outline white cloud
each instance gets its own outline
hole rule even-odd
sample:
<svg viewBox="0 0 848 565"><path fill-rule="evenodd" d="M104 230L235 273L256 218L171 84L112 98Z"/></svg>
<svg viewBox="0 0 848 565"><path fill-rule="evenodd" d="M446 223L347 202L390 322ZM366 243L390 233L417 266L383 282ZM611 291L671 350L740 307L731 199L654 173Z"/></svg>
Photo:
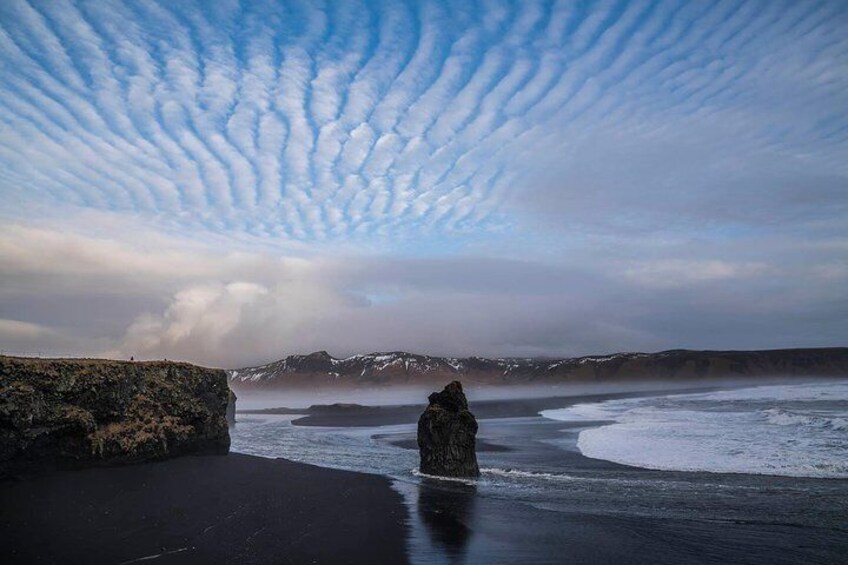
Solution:
<svg viewBox="0 0 848 565"><path fill-rule="evenodd" d="M600 2L576 10L571 2L488 4L484 11L426 1L382 6L231 3L204 10L187 3L36 3L0 1L0 149L0 217L0 309L6 341L33 346L178 358L231 365L313 348L346 351L394 347L445 353L558 354L679 345L717 346L717 332L701 330L692 320L703 320L751 346L844 341L844 263L848 184L846 11L841 2L745 4L686 3L682 5ZM749 329L791 318L812 321L793 325L792 334ZM390 304L370 304L362 298L375 289L398 297Z"/></svg>
<svg viewBox="0 0 848 565"><path fill-rule="evenodd" d="M340 355L373 350L398 349L453 355L574 355L614 351L679 347L769 347L838 344L844 317L844 264L832 261L830 251L788 246L774 264L744 259L698 259L717 249L664 244L665 257L640 262L626 261L600 246L584 257L546 261L464 255L453 258L405 258L349 252L310 252L311 259L298 258L299 250L258 250L248 241L241 250L221 254L215 242L196 242L159 236L142 245L130 235L103 237L17 226L0 230L0 262L5 270L0 295L2 349L36 353L107 355L121 357L182 359L209 365L235 367L269 361L291 353L326 349ZM374 295L392 295L392 301L369 301ZM705 326L721 327L722 331L704 334ZM747 253L755 255L763 250L753 245ZM621 255L633 254L633 247L619 250Z"/></svg>
<svg viewBox="0 0 848 565"><path fill-rule="evenodd" d="M0 319L0 338L5 342L18 342L24 340L36 340L45 336L51 333L50 329L40 325L16 320Z"/></svg>
<svg viewBox="0 0 848 565"><path fill-rule="evenodd" d="M627 267L623 270L624 275L629 279L640 284L652 287L665 288L686 287L703 283L744 279L761 276L774 276L774 270L762 263L734 263L718 260L665 260L638 264Z"/></svg>
<svg viewBox="0 0 848 565"><path fill-rule="evenodd" d="M296 9L258 4L206 12L187 6L55 3L33 7L21 1L3 5L0 58L10 70L0 87L0 114L8 125L0 135L1 190L39 205L81 204L93 209L145 213L161 222L190 222L192 228L311 240L343 239L367 221L370 233L404 237L453 232L461 223L439 219L463 217L465 230L485 232L491 208L500 206L513 215L521 212L506 196L514 192L535 199L539 171L556 162L554 175L566 180L583 175L586 161L615 161L613 168L628 172L640 157L621 150L622 141L657 156L682 144L714 166L675 167L674 158L646 157L653 169L669 169L690 192L706 195L731 175L733 181L760 186L775 180L767 172L773 162L794 161L797 184L845 182L848 149L839 134L844 128L845 52L838 47L845 15L836 2L807 7L771 4L767 10L722 5L664 6L598 4L583 12L561 2L549 10L534 2L513 10L491 5L481 12L428 2L408 6L394 5L360 11L345 5ZM633 194L665 209L643 172L624 182L603 173L597 182L573 181L586 199L600 193L611 223L627 218ZM361 207L377 198L385 180L391 203L416 192L413 206ZM331 224L313 209L340 209L359 217L360 224ZM355 173L373 194L354 200L345 195L346 177ZM742 181L726 160L736 163L742 154L757 161ZM801 192L797 189L776 199L786 205ZM717 136L702 124L725 124Z"/></svg>

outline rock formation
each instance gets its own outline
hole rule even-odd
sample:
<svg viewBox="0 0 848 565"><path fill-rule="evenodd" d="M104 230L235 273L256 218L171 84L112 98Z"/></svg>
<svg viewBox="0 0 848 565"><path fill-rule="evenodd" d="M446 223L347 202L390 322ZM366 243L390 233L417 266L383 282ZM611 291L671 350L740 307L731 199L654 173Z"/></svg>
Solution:
<svg viewBox="0 0 848 565"><path fill-rule="evenodd" d="M162 458L189 453L228 453L230 441L226 413L230 393L225 371L172 362L128 362L104 360L30 359L0 356L0 475L47 468L137 461Z"/></svg>
<svg viewBox="0 0 848 565"><path fill-rule="evenodd" d="M230 390L229 392L227 408L226 409L226 416L227 422L229 427L233 427L236 422L235 416L237 396Z"/></svg>
<svg viewBox="0 0 848 565"><path fill-rule="evenodd" d="M419 418L417 438L420 456L420 471L425 474L450 477L476 477L480 474L476 456L475 445L478 425L474 416L468 409L467 401L460 382L454 381L445 386L443 392L434 392L429 397L429 405Z"/></svg>

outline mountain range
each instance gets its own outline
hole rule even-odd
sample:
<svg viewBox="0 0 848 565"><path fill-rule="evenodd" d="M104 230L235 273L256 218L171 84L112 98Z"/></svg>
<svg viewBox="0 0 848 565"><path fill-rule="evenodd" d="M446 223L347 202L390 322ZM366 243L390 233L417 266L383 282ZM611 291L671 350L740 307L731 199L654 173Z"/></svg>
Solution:
<svg viewBox="0 0 848 565"><path fill-rule="evenodd" d="M802 376L848 376L848 348L810 348L755 351L698 351L681 349L650 353L632 352L558 359L524 358L439 357L401 352L361 354L345 358L335 358L325 351L302 355L293 355L268 364L229 371L230 384L236 390L263 389L335 385L361 386L366 385L428 384L458 379L471 383L495 385L514 384L643 380L689 380L713 378Z"/></svg>

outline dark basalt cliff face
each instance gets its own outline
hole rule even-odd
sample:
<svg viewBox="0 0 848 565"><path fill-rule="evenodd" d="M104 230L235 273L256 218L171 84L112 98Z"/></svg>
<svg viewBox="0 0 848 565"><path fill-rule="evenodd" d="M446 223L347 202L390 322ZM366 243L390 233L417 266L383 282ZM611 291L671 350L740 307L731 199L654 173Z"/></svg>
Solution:
<svg viewBox="0 0 848 565"><path fill-rule="evenodd" d="M431 384L461 378L465 383L495 384L648 380L692 380L712 378L742 378L799 376L820 377L848 375L848 348L819 348L754 351L708 351L672 350L655 353L620 353L607 355L557 359L507 358L489 359L477 357L459 358L437 357L399 352L367 354L338 359L323 351L307 355L293 355L274 363L229 372L230 382L238 390L336 385L344 386L406 384Z"/></svg>
<svg viewBox="0 0 848 565"><path fill-rule="evenodd" d="M236 422L235 414L236 410L236 405L237 397L234 392L230 390L228 396L228 401L226 409L226 419L229 427L235 426Z"/></svg>
<svg viewBox="0 0 848 565"><path fill-rule="evenodd" d="M429 405L419 418L417 439L420 456L420 471L425 474L448 477L476 477L480 474L476 454L476 436L478 425L474 416L468 409L467 401L460 382L454 381L446 386L442 392L434 392L429 397Z"/></svg>
<svg viewBox="0 0 848 565"><path fill-rule="evenodd" d="M42 469L140 461L163 458L190 453L228 453L230 441L226 414L230 395L225 371L172 362L128 362L104 360L30 359L0 356L0 475Z"/></svg>

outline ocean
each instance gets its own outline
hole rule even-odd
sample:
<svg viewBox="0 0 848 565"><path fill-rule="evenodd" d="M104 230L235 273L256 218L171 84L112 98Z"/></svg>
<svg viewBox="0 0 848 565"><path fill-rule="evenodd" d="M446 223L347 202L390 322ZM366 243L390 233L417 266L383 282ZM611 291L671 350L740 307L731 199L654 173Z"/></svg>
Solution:
<svg viewBox="0 0 848 565"><path fill-rule="evenodd" d="M615 562L623 555L631 555L627 562L848 563L848 403L848 380L756 387L717 391L614 399L590 404L580 401L530 417L481 420L479 436L485 448L478 453L482 476L473 482L440 480L418 474L414 424L360 428L293 426L294 416L241 415L232 435L232 451L388 476L410 506L412 562L421 563L563 562L563 550L573 562Z"/></svg>
<svg viewBox="0 0 848 565"><path fill-rule="evenodd" d="M581 421L611 421L615 423L581 431L577 445L585 456L650 469L762 474L802 477L848 478L848 382L771 386L698 394L682 394L659 397L615 400L602 403L589 403L540 413L544 417L568 422Z"/></svg>

